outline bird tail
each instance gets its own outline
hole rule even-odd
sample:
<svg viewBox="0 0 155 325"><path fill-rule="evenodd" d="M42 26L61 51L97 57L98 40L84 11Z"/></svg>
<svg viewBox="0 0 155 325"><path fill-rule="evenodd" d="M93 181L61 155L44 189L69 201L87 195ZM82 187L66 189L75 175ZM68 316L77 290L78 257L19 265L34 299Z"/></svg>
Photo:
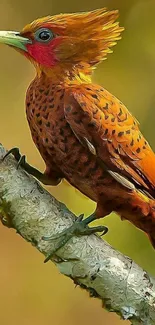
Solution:
<svg viewBox="0 0 155 325"><path fill-rule="evenodd" d="M121 219L125 219L129 221L135 226L147 234L151 243L155 250L155 200L148 197L143 193L141 193L141 192L137 190L132 192L130 199L130 205L128 201L128 207L123 211L117 211L118 213L121 217Z"/></svg>

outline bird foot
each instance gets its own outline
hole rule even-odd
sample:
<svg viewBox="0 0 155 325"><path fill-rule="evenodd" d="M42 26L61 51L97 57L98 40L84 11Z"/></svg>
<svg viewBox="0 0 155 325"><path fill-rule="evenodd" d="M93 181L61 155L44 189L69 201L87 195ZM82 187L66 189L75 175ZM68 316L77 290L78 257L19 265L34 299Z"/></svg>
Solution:
<svg viewBox="0 0 155 325"><path fill-rule="evenodd" d="M15 147L11 149L5 154L5 156L3 158L4 161L8 155L9 156L11 154L13 155L17 162L17 170L19 167L20 166L26 171L29 173L30 173L29 170L29 168L33 167L26 162L26 157L25 155L21 155L19 149Z"/></svg>
<svg viewBox="0 0 155 325"><path fill-rule="evenodd" d="M3 160L5 160L7 156L9 156L11 154L14 156L17 161L19 161L21 159L21 155L19 149L15 147L11 149L4 155Z"/></svg>
<svg viewBox="0 0 155 325"><path fill-rule="evenodd" d="M55 236L43 236L42 239L46 241L51 241L55 240L60 239L53 250L48 255L45 260L44 263L45 263L50 260L53 255L61 248L74 236L84 236L93 234L97 232L102 232L101 236L102 235L104 235L107 233L108 229L107 227L103 226L99 226L90 228L88 227L88 223L89 223L95 219L94 214L87 218L83 220L84 214L81 214L77 219L72 226L67 229L63 230L62 232Z"/></svg>
<svg viewBox="0 0 155 325"><path fill-rule="evenodd" d="M26 157L25 155L21 155L19 149L15 147L15 148L10 149L3 158L4 161L8 155L9 156L11 154L14 156L17 162L17 170L20 166L21 167L29 174L33 176L44 184L48 184L49 182L48 176L47 175L42 173L34 167L27 163L26 161ZM50 183L52 186L52 181L50 178Z"/></svg>

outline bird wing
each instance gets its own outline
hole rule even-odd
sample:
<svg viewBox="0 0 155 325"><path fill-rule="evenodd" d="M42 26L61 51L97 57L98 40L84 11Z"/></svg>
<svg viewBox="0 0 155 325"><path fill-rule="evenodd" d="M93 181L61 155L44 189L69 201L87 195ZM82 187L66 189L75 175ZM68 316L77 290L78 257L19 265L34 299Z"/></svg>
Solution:
<svg viewBox="0 0 155 325"><path fill-rule="evenodd" d="M118 181L122 184L123 179L130 182L150 194L155 196L154 190L155 188L155 155L148 143L140 132L137 121L120 101L103 88L99 87L98 85L86 84L74 85L66 89L64 109L66 119L76 136L82 144L88 148L92 154L96 156L102 166L107 169L110 174Z"/></svg>

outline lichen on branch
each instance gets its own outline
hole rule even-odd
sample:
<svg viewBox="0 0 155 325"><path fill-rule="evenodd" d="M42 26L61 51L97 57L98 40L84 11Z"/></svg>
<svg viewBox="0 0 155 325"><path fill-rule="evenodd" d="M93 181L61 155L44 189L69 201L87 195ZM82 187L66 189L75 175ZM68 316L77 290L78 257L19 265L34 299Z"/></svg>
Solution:
<svg viewBox="0 0 155 325"><path fill-rule="evenodd" d="M143 324L150 325L155 324L155 279L151 278L144 270L137 265L129 258L116 251L102 239L95 235L74 237L62 248L57 253L52 259L61 273L69 277L82 288L88 291L91 296L101 299L103 307L109 311L113 311L120 315L121 319L129 319L133 325ZM14 228L24 239L30 242L42 253L46 256L50 253L51 248L55 246L56 241L44 241L41 236L55 235L72 225L76 218L74 214L69 211L64 204L60 203L45 190L41 186L35 179L27 174L20 167L17 171L17 164L15 160L12 156L7 157L4 161L2 159L6 152L2 145L0 147L0 217L4 225Z"/></svg>

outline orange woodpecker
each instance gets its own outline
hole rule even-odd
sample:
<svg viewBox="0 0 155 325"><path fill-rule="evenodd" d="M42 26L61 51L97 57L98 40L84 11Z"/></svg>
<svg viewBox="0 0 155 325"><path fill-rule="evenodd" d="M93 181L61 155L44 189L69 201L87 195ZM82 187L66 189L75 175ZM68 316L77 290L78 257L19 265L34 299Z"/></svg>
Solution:
<svg viewBox="0 0 155 325"><path fill-rule="evenodd" d="M24 169L45 184L56 185L64 178L71 184L88 197L98 203L94 214L84 220L78 218L74 225L62 233L57 249L61 248L73 234L79 235L102 231L106 232L107 228L103 226L88 228L87 224L97 218L102 218L114 211L118 213L121 218L128 220L147 234L155 248L155 155L140 131L137 121L119 100L102 87L92 82L92 73L97 64L106 58L107 54L111 52L110 48L120 39L120 34L123 30L116 21L118 14L117 10L107 12L105 8L85 13L63 14L52 16L48 16L34 21L19 32L0 31L0 42L12 46L32 62L36 69L36 74L27 91L26 98L26 112L33 140L46 164L44 175L25 161L25 156L21 156L18 149L10 150ZM52 237L44 237L46 241Z"/></svg>

